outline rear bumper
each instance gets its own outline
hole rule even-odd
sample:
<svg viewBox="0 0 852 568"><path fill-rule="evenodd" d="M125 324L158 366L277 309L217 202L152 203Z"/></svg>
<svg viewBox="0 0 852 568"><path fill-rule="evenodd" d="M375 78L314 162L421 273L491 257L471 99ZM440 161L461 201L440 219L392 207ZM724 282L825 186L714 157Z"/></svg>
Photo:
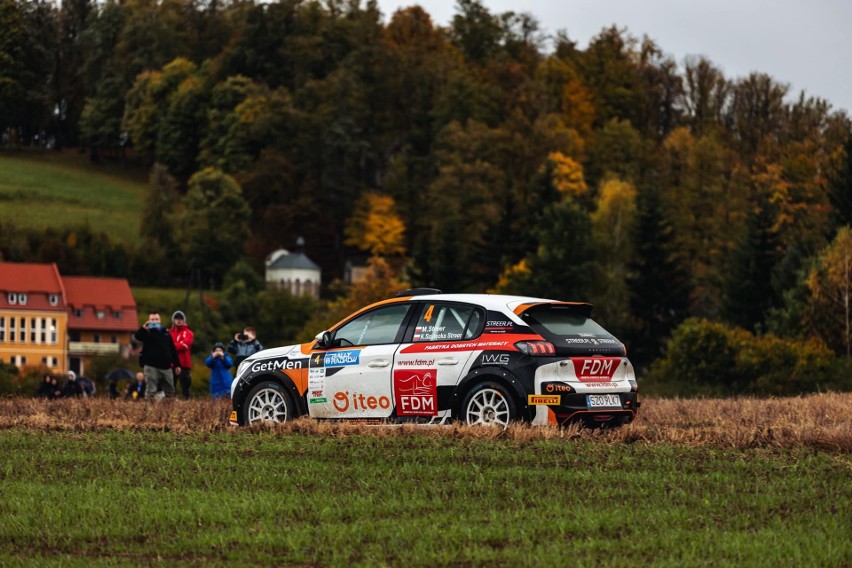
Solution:
<svg viewBox="0 0 852 568"><path fill-rule="evenodd" d="M634 419L641 404L638 400L638 393L632 392L617 393L620 400L620 406L590 408L586 393L579 393L561 394L559 405L536 406L533 424L544 424L548 423L562 425L574 423L588 423L600 425L629 423Z"/></svg>

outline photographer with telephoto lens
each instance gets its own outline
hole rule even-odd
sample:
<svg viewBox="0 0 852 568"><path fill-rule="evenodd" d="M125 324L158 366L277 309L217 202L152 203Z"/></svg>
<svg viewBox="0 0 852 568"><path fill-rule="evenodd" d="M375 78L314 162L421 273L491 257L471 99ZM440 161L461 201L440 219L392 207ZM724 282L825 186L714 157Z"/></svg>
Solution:
<svg viewBox="0 0 852 568"><path fill-rule="evenodd" d="M243 331L237 333L229 343L227 351L234 356L234 362L237 369L241 362L255 353L264 349L261 343L257 339L254 327L245 327Z"/></svg>

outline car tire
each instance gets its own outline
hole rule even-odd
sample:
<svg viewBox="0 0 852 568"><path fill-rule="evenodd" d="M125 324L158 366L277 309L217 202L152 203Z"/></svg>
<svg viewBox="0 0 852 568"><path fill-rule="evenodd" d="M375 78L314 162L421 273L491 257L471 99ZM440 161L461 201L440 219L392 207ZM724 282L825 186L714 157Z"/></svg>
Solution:
<svg viewBox="0 0 852 568"><path fill-rule="evenodd" d="M250 389L243 406L243 424L248 425L266 423L284 423L297 417L295 407L289 395L280 384L269 381L263 381Z"/></svg>
<svg viewBox="0 0 852 568"><path fill-rule="evenodd" d="M505 428L517 415L515 402L505 388L496 382L486 382L475 386L467 394L462 405L461 419L466 425L496 425Z"/></svg>

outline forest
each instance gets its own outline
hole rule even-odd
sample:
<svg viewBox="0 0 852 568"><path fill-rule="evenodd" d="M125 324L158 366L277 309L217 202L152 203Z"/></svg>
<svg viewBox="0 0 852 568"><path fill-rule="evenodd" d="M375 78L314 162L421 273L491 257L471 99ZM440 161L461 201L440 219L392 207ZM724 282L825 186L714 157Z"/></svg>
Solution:
<svg viewBox="0 0 852 568"><path fill-rule="evenodd" d="M348 259L364 256L384 283L437 287L447 292L503 292L592 302L597 319L627 343L631 357L660 381L680 381L696 392L788 393L852 387L850 351L850 270L852 247L852 122L846 112L759 72L730 78L706 56L676 60L652 40L616 26L605 28L583 48L562 31L548 32L526 12L492 13L478 0L459 0L451 24L439 27L420 6L382 15L374 1L344 0L122 0L0 0L0 140L5 151L80 149L95 163L119 162L151 172L139 243L119 243L89 227L72 255L60 233L17 230L10 220L0 220L0 258L9 261L58 262L62 272L128 277L133 285L179 287L195 281L231 292L248 265L260 272L266 255L305 236L308 255L322 266L326 311L362 294L338 285Z"/></svg>

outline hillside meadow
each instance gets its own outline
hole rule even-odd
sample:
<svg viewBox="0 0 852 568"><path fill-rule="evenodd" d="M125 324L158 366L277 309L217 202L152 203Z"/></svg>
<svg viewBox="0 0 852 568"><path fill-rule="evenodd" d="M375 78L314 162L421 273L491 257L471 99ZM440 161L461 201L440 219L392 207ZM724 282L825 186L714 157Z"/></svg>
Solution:
<svg viewBox="0 0 852 568"><path fill-rule="evenodd" d="M849 566L852 562L852 486L852 431L851 394L823 394L798 398L674 400L645 398L639 419L627 428L600 431L513 426L506 430L462 427L372 427L300 420L282 426L237 429L227 426L228 401L193 400L149 404L101 399L54 401L14 398L0 399L0 519L0 565L88 566L152 565L401 566L708 566Z"/></svg>
<svg viewBox="0 0 852 568"><path fill-rule="evenodd" d="M139 172L124 170L116 163L95 167L88 162L88 156L74 151L40 153L42 152L0 152L0 220L13 223L19 229L31 228L36 229L59 228L87 224L97 231L103 231L113 239L130 244L138 242L141 211L147 189L146 180Z"/></svg>

